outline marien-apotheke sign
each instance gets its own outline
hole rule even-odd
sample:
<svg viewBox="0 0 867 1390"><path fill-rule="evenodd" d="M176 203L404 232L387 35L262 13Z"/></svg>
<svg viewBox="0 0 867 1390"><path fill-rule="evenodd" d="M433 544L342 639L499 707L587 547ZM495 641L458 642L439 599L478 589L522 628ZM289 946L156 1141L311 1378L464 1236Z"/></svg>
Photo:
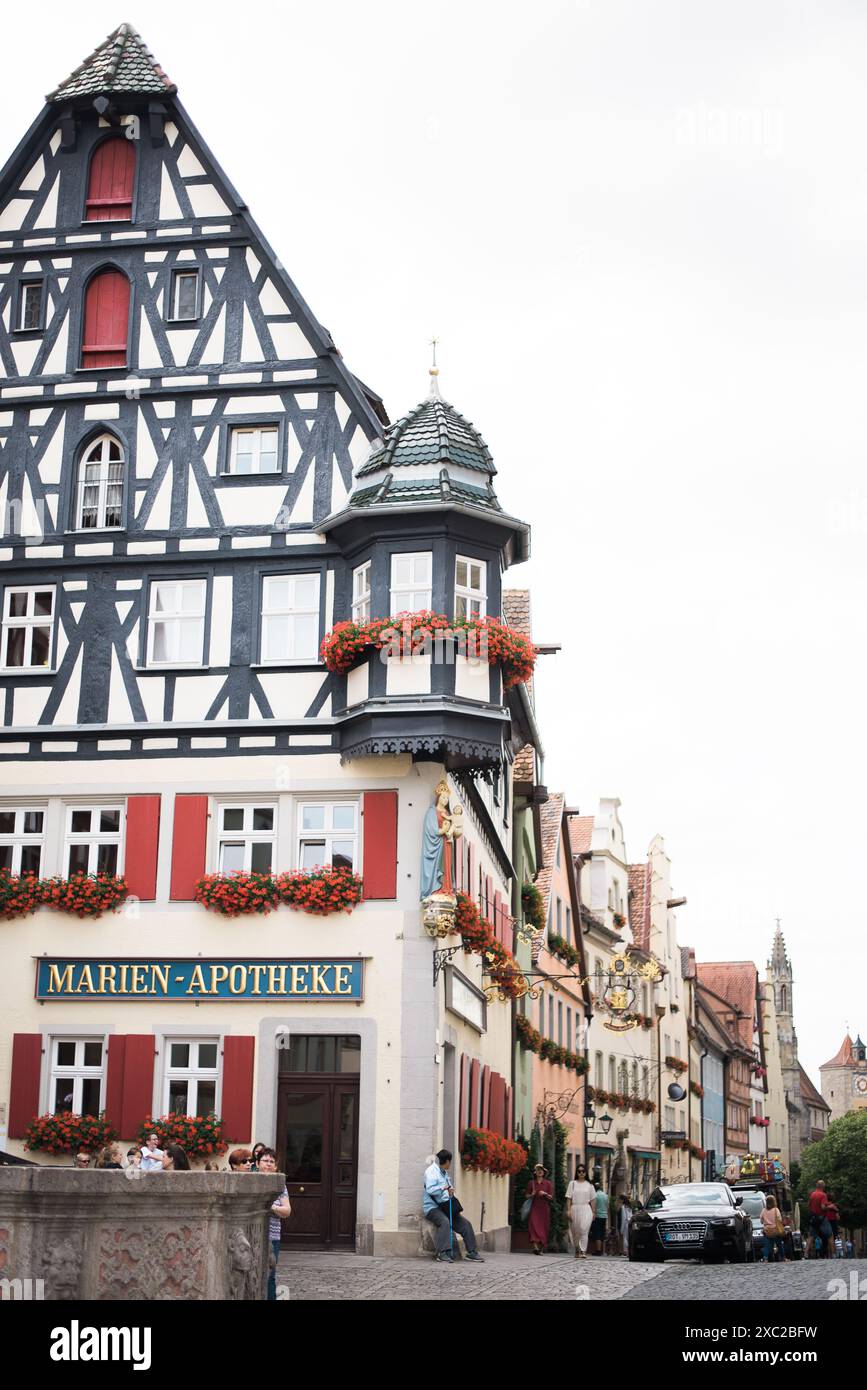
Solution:
<svg viewBox="0 0 867 1390"><path fill-rule="evenodd" d="M36 993L37 1000L184 1000L189 1001L294 999L307 1001L342 1000L359 1003L363 998L363 962L362 958L337 959L233 959L167 958L152 959L52 958L37 958Z"/></svg>

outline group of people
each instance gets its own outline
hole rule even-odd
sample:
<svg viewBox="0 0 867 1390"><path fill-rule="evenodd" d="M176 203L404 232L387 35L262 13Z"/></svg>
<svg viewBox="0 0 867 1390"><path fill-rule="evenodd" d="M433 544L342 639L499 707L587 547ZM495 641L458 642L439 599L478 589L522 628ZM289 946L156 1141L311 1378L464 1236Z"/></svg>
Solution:
<svg viewBox="0 0 867 1390"><path fill-rule="evenodd" d="M258 1141L252 1149L238 1148L231 1151L227 1156L228 1170L237 1175L248 1172L258 1172L270 1175L278 1171L278 1161L276 1151ZM272 1204L269 1220L269 1240L271 1248L267 1294L268 1301L276 1301L276 1273L281 1241L281 1223L291 1215L291 1205L285 1183L282 1192Z"/></svg>
<svg viewBox="0 0 867 1390"><path fill-rule="evenodd" d="M79 1170L93 1169L112 1170L136 1169L145 1173L171 1171L189 1171L191 1167L188 1156L180 1145L169 1143L162 1150L159 1146L159 1137L152 1133L143 1146L134 1146L128 1149L125 1158L119 1145L109 1144L100 1149L93 1158L87 1151L82 1150L75 1155L73 1166Z"/></svg>
<svg viewBox="0 0 867 1390"><path fill-rule="evenodd" d="M819 1180L809 1198L809 1227L810 1255L816 1258L842 1258L850 1254L851 1242L844 1242L839 1233L839 1210L831 1194L827 1192L824 1180Z"/></svg>

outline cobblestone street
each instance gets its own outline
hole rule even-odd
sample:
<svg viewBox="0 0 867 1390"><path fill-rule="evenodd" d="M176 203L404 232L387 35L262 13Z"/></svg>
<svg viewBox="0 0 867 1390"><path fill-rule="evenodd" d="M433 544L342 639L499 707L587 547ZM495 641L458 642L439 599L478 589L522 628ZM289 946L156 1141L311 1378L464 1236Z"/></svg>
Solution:
<svg viewBox="0 0 867 1390"><path fill-rule="evenodd" d="M603 1257L580 1263L567 1256L550 1255L537 1258L523 1254L487 1254L483 1265L460 1261L452 1266L437 1264L428 1258L373 1257L315 1252L282 1252L277 1280L290 1300L424 1300L428 1299L535 1300L696 1300L711 1301L743 1299L766 1301L778 1299L821 1300L830 1298L829 1281L842 1278L849 1292L849 1278L854 1273L864 1281L863 1292L867 1293L867 1261L807 1262L783 1266L704 1266L685 1262L666 1265L630 1264L624 1259Z"/></svg>

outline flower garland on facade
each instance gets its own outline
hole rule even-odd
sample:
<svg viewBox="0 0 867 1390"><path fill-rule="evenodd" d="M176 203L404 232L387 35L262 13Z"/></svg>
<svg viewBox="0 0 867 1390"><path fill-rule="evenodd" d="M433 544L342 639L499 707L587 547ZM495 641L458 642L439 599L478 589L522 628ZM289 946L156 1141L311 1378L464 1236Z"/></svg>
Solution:
<svg viewBox="0 0 867 1390"><path fill-rule="evenodd" d="M543 897L541 891L536 884L527 881L522 884L521 896L522 902L522 909L525 920L536 932L541 932L545 928L546 917Z"/></svg>
<svg viewBox="0 0 867 1390"><path fill-rule="evenodd" d="M539 1056L541 1060L546 1060L565 1067L579 1075L587 1072L589 1068L588 1060L581 1055L573 1052L545 1037L533 1027L525 1015L516 1014L516 1033L519 1044L525 1050Z"/></svg>
<svg viewBox="0 0 867 1390"><path fill-rule="evenodd" d="M387 648L390 654L401 657L430 648L437 635L453 634L466 643L466 655L472 659L487 659L488 665L502 667L504 686L508 688L528 679L532 675L537 655L537 648L524 636L494 617L450 619L444 614L423 610L415 613L403 612L391 617L375 619L362 623L349 620L339 622L324 636L320 649L320 660L334 674L346 674L361 660L367 651Z"/></svg>
<svg viewBox="0 0 867 1390"><path fill-rule="evenodd" d="M47 1114L33 1118L26 1127L24 1141L25 1148L30 1151L40 1151L54 1155L66 1153L95 1152L118 1137L116 1132L108 1123L103 1115L78 1115L64 1110L53 1115Z"/></svg>
<svg viewBox="0 0 867 1390"><path fill-rule="evenodd" d="M510 998L518 998L527 991L526 980L514 956L497 940L492 926L482 915L473 900L463 893L458 893L455 920L455 929L461 936L464 949L482 956L488 967L487 972L498 989Z"/></svg>
<svg viewBox="0 0 867 1390"><path fill-rule="evenodd" d="M763 1117L755 1115L751 1117L750 1123L755 1126L767 1128L770 1124L770 1117Z"/></svg>
<svg viewBox="0 0 867 1390"><path fill-rule="evenodd" d="M580 964L580 953L567 941L559 935L555 934L548 937L548 950L554 955L572 968Z"/></svg>
<svg viewBox="0 0 867 1390"><path fill-rule="evenodd" d="M677 1073L684 1073L688 1068L688 1063L676 1056L669 1055L665 1057L666 1066Z"/></svg>
<svg viewBox="0 0 867 1390"><path fill-rule="evenodd" d="M603 1106L607 1105L624 1112L629 1111L634 1113L653 1114L656 1109L656 1104L652 1100L617 1092L609 1092L603 1089L590 1086L586 1089L588 1100Z"/></svg>
<svg viewBox="0 0 867 1390"><path fill-rule="evenodd" d="M173 1114L159 1118L147 1116L137 1131L136 1138L143 1145L151 1134L157 1134L160 1149L164 1149L167 1144L178 1144L189 1157L206 1157L224 1153L228 1146L223 1137L223 1120L214 1114L203 1116L189 1116Z"/></svg>
<svg viewBox="0 0 867 1390"><path fill-rule="evenodd" d="M465 1131L461 1149L462 1166L471 1171L486 1172L496 1176L515 1176L526 1166L527 1152L522 1144L506 1139L493 1131L480 1128L469 1128Z"/></svg>
<svg viewBox="0 0 867 1390"><path fill-rule="evenodd" d="M350 912L362 900L363 880L346 867L323 867L318 869L286 872L275 876L263 874L239 872L227 875L209 874L199 880L194 891L195 900L207 908L228 917L269 913L281 903L310 914L324 916L339 912Z"/></svg>
<svg viewBox="0 0 867 1390"><path fill-rule="evenodd" d="M32 875L14 876L0 869L0 917L6 920L28 915L43 906L81 918L94 918L118 909L130 894L124 878L107 874L76 874L66 878L59 876L48 879L39 879Z"/></svg>

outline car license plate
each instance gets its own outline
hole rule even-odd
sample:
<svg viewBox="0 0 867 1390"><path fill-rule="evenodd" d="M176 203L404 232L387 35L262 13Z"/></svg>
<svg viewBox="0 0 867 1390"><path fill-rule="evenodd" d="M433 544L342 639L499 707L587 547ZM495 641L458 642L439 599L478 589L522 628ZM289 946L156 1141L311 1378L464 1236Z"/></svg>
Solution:
<svg viewBox="0 0 867 1390"><path fill-rule="evenodd" d="M695 1242L698 1238L696 1233L688 1232L664 1232L664 1238L666 1242Z"/></svg>

